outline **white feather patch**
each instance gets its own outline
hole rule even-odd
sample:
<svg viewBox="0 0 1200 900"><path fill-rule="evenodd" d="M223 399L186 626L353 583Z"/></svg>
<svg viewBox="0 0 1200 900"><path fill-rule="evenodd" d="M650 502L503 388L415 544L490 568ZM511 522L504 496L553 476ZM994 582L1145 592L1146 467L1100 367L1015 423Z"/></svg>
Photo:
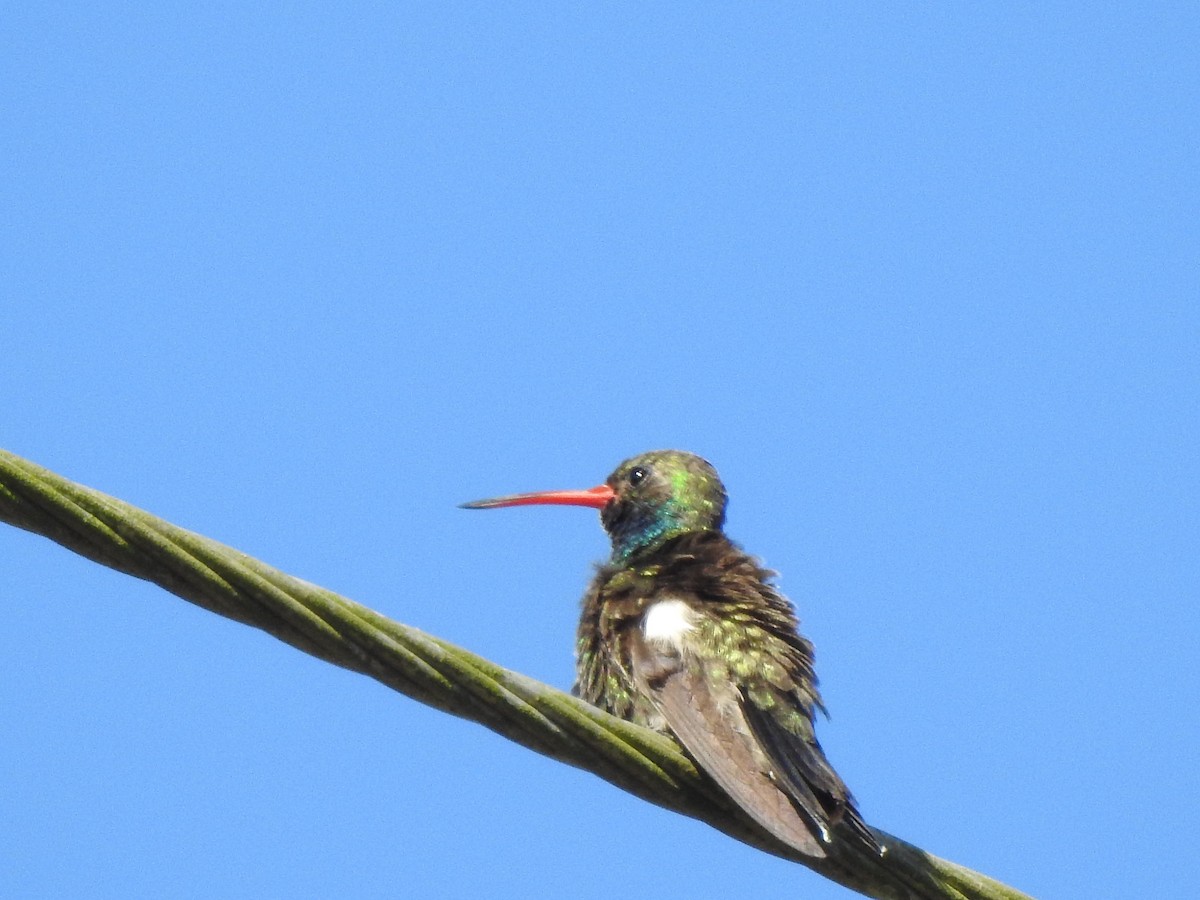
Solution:
<svg viewBox="0 0 1200 900"><path fill-rule="evenodd" d="M643 617L642 628L647 641L667 644L678 650L682 649L682 636L695 627L694 619L695 613L684 601L676 599L667 599L655 603L647 609Z"/></svg>

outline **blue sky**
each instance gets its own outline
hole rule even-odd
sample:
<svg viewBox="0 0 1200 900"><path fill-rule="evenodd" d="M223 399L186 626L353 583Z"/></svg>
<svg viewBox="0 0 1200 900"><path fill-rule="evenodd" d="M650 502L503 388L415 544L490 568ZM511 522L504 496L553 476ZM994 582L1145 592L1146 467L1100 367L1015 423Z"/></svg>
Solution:
<svg viewBox="0 0 1200 900"><path fill-rule="evenodd" d="M691 449L715 462L732 494L728 531L777 570L813 642L831 719L819 734L871 823L1044 898L1184 897L1194 892L1200 547L1200 205L1198 16L1192 4L815 7L379 5L66 5L9 10L0 40L3 447L559 687L570 686L576 601L607 545L593 513L575 508L463 513L458 501L519 490L594 485L628 455L664 446ZM11 897L724 896L846 898L850 892L543 758L22 532L0 527L0 729L0 884Z"/></svg>

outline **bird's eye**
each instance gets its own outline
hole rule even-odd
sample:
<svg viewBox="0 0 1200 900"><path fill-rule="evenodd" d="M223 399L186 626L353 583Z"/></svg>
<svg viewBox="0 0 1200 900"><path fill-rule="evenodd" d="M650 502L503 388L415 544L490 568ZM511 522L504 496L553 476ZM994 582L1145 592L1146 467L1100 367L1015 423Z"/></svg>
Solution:
<svg viewBox="0 0 1200 900"><path fill-rule="evenodd" d="M645 468L640 466L632 469L628 474L627 479L630 485L637 485L644 480L648 473Z"/></svg>

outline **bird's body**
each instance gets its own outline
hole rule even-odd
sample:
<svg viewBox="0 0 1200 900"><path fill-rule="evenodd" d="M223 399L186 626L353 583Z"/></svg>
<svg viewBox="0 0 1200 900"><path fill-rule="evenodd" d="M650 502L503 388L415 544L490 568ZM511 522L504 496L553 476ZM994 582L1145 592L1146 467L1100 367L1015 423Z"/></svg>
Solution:
<svg viewBox="0 0 1200 900"><path fill-rule="evenodd" d="M883 853L883 848L862 820L845 785L827 761L814 735L814 714L821 706L810 643L799 634L792 606L773 586L771 574L723 534L725 491L712 467L699 457L677 451L657 451L625 461L602 486L586 491L550 492L499 498L470 506L504 506L531 503L565 503L597 507L613 542L613 557L599 569L585 596L577 637L577 695L620 717L674 736L709 776L758 824L790 846L810 856L823 856L838 823L845 824L844 835Z"/></svg>

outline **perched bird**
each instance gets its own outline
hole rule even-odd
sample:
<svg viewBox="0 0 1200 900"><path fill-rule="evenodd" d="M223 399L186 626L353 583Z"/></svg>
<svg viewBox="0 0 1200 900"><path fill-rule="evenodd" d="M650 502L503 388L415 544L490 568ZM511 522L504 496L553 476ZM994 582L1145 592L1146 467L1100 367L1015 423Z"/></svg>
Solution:
<svg viewBox="0 0 1200 900"><path fill-rule="evenodd" d="M811 857L824 857L835 826L842 822L844 836L882 854L885 850L862 819L847 788L826 759L814 733L814 712L824 710L817 687L811 642L799 635L792 605L770 582L773 575L722 533L727 494L713 466L694 454L672 450L646 453L623 462L602 485L589 489L512 495L462 504L467 509L539 504L579 505L597 508L612 543L612 559L601 565L585 596L577 637L577 675L573 693L614 715L673 736L720 787L764 829L794 849Z"/></svg>

